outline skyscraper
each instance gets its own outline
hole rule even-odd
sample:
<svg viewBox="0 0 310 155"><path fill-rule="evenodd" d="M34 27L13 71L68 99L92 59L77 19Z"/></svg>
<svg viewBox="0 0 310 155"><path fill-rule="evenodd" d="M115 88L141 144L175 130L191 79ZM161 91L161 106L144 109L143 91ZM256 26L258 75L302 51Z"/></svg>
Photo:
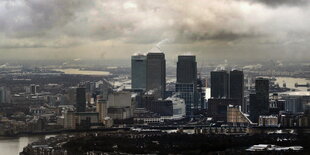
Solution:
<svg viewBox="0 0 310 155"><path fill-rule="evenodd" d="M96 112L100 113L99 114L99 120L100 122L104 122L104 120L107 116L107 112L108 108L107 104L107 100L102 99L102 96L98 95L97 97L96 104Z"/></svg>
<svg viewBox="0 0 310 155"><path fill-rule="evenodd" d="M227 72L228 71L221 70L223 71L212 71L211 74L211 97L216 98L229 98L229 76Z"/></svg>
<svg viewBox="0 0 310 155"><path fill-rule="evenodd" d="M182 56L178 56L177 69L177 83L196 83L197 77L197 66L196 57L193 55L180 55Z"/></svg>
<svg viewBox="0 0 310 155"><path fill-rule="evenodd" d="M166 62L164 53L148 53L147 56L147 60L146 73L147 71L146 78L146 89L147 91L152 90L158 98L163 98L164 96L165 91L166 87Z"/></svg>
<svg viewBox="0 0 310 155"><path fill-rule="evenodd" d="M177 75L176 92L178 96L179 97L183 99L184 99L186 107L186 115L192 115L194 111L195 110L196 110L201 106L198 102L197 81L197 66L196 57L192 55L183 55L178 57L177 68Z"/></svg>
<svg viewBox="0 0 310 155"><path fill-rule="evenodd" d="M198 104L199 104L201 109L205 109L207 108L206 105L206 99L205 101L206 95L206 83L205 79L198 78L197 80L197 84L198 100Z"/></svg>
<svg viewBox="0 0 310 155"><path fill-rule="evenodd" d="M76 88L76 102L77 112L85 112L86 110L86 95L85 88Z"/></svg>
<svg viewBox="0 0 310 155"><path fill-rule="evenodd" d="M255 83L256 99L257 103L261 105L261 111L265 113L268 113L269 107L269 80L267 79L261 78L257 78L259 79L256 79Z"/></svg>
<svg viewBox="0 0 310 155"><path fill-rule="evenodd" d="M1 104L5 103L5 96L6 98L5 91L5 87L0 87L0 102Z"/></svg>
<svg viewBox="0 0 310 155"><path fill-rule="evenodd" d="M244 76L243 71L233 70L234 71L230 71L229 80L230 85L229 90L230 88L230 98L232 99L236 99L240 100L240 103L242 103L242 107L246 107L243 105L244 91Z"/></svg>
<svg viewBox="0 0 310 155"><path fill-rule="evenodd" d="M269 110L269 79L259 78L255 80L255 88L256 94L251 94L250 97L250 117L253 122L258 122L259 115L264 115L268 114Z"/></svg>
<svg viewBox="0 0 310 155"><path fill-rule="evenodd" d="M37 89L38 85L32 84L30 86L30 93L32 94L36 94L37 93Z"/></svg>
<svg viewBox="0 0 310 155"><path fill-rule="evenodd" d="M133 55L131 58L131 77L132 81L131 83L132 89L141 89L145 90L146 88L146 69L147 57L145 55L141 54L136 54L138 55Z"/></svg>

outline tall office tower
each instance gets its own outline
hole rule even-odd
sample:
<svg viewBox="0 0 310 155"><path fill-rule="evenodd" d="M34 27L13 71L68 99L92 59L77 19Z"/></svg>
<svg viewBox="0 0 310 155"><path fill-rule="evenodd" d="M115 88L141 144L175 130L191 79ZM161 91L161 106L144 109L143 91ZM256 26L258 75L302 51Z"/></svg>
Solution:
<svg viewBox="0 0 310 155"><path fill-rule="evenodd" d="M199 104L201 109L205 109L207 108L206 103L206 98L205 100L206 96L206 86L205 82L206 83L205 79L198 78L197 80L197 84L198 100L198 104Z"/></svg>
<svg viewBox="0 0 310 155"><path fill-rule="evenodd" d="M229 98L229 76L227 72L228 71L221 70L223 71L212 71L211 74L211 97L216 98Z"/></svg>
<svg viewBox="0 0 310 155"><path fill-rule="evenodd" d="M250 119L252 122L256 122L257 124L259 117L260 111L258 109L259 105L256 102L256 95L254 92L253 94L249 94L249 105Z"/></svg>
<svg viewBox="0 0 310 155"><path fill-rule="evenodd" d="M256 97L257 103L259 103L260 104L262 108L261 111L265 112L263 113L268 113L269 107L269 80L267 79L262 78L258 78L257 80L256 78L255 85Z"/></svg>
<svg viewBox="0 0 310 155"><path fill-rule="evenodd" d="M197 66L196 57L191 55L185 55L183 56L178 56L177 69L177 75L176 92L178 96L179 97L183 99L184 99L186 107L186 115L192 115L194 111L199 109L198 108L202 105L198 104L197 80Z"/></svg>
<svg viewBox="0 0 310 155"><path fill-rule="evenodd" d="M6 102L6 88L4 87L0 87L0 103L2 104Z"/></svg>
<svg viewBox="0 0 310 155"><path fill-rule="evenodd" d="M76 98L77 100L76 93L76 89L77 91L76 87L70 87L67 89L66 100L65 104L69 104L72 105L76 104Z"/></svg>
<svg viewBox="0 0 310 155"><path fill-rule="evenodd" d="M104 120L107 116L108 107L107 104L107 100L102 99L102 96L98 95L97 94L96 105L96 112L100 113L99 114L99 120L100 122L104 122Z"/></svg>
<svg viewBox="0 0 310 155"><path fill-rule="evenodd" d="M196 83L197 77L197 66L196 57L193 55L180 55L182 56L178 56L177 69L177 83Z"/></svg>
<svg viewBox="0 0 310 155"><path fill-rule="evenodd" d="M101 96L103 100L108 100L108 96L111 91L112 93L112 87L109 83L109 82L104 79L103 82L104 83L99 84L100 96Z"/></svg>
<svg viewBox="0 0 310 155"><path fill-rule="evenodd" d="M132 89L141 89L145 90L146 88L146 74L147 57L145 55L141 54L136 54L138 55L133 55L131 58L131 78L132 82L131 83Z"/></svg>
<svg viewBox="0 0 310 155"><path fill-rule="evenodd" d="M81 88L76 88L76 102L77 112L85 112L86 110L86 92L85 90L87 89L83 88L79 87Z"/></svg>
<svg viewBox="0 0 310 155"><path fill-rule="evenodd" d="M90 93L91 94L95 93L96 85L96 83L94 82L87 81L86 83L85 81L86 92Z"/></svg>
<svg viewBox="0 0 310 155"><path fill-rule="evenodd" d="M32 94L36 94L37 93L37 89L38 85L32 84L30 86L30 93Z"/></svg>
<svg viewBox="0 0 310 155"><path fill-rule="evenodd" d="M255 89L256 93L255 95L253 94L250 95L250 117L253 122L258 122L259 115L267 115L269 112L269 79L259 78L255 80Z"/></svg>
<svg viewBox="0 0 310 155"><path fill-rule="evenodd" d="M147 56L147 65L146 69L147 74L146 83L146 90L148 91L152 91L154 92L156 97L159 98L164 98L165 91L166 87L166 62L164 53L148 53Z"/></svg>
<svg viewBox="0 0 310 155"><path fill-rule="evenodd" d="M234 71L230 71L230 76L229 74L230 81L229 79L230 87L230 98L233 99L238 99L242 105L242 111L244 112L245 105L243 104L244 96L244 76L243 71L233 70Z"/></svg>
<svg viewBox="0 0 310 155"><path fill-rule="evenodd" d="M74 111L66 111L64 114L64 128L67 129L74 129L76 128L75 115Z"/></svg>

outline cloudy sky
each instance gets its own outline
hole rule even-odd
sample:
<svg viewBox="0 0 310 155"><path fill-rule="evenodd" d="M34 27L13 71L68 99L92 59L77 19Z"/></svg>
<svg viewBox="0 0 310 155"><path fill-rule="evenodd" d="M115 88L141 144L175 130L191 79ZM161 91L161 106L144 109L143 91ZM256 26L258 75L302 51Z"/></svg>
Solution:
<svg viewBox="0 0 310 155"><path fill-rule="evenodd" d="M305 0L127 0L0 0L0 59L73 59L77 58L88 59L129 59L132 54L138 52L147 52L157 45L167 54L168 59L183 53L192 53L204 60L236 60L253 59L257 60L276 59L307 60L310 56L310 0Z"/></svg>

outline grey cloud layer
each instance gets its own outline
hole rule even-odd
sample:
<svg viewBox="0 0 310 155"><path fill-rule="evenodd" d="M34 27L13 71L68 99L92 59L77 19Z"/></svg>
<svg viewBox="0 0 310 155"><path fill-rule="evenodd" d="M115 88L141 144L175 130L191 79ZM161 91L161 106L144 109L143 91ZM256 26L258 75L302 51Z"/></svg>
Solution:
<svg viewBox="0 0 310 155"><path fill-rule="evenodd" d="M221 43L226 43L230 46L242 46L250 44L270 45L271 44L288 45L297 43L302 45L309 41L310 14L308 0L197 0L193 1L183 0L157 0L155 1L135 0L45 0L1 0L0 6L0 48L67 48L74 47L92 42L110 41L115 46L119 43L136 45L153 44L161 40L168 39L171 44L193 44L201 42L206 42L211 46L224 45ZM193 47L193 49L203 50L203 48Z"/></svg>
<svg viewBox="0 0 310 155"><path fill-rule="evenodd" d="M284 5L291 6L298 6L307 5L309 4L309 0L252 0L252 1L261 3L265 4L269 6L275 7Z"/></svg>
<svg viewBox="0 0 310 155"><path fill-rule="evenodd" d="M15 0L11 1L6 0L2 5L1 28L6 37L14 37L18 38L27 37L42 37L47 38L62 35L103 40L119 38L126 42L149 43L166 38L173 38L173 40L182 42L208 40L235 40L241 38L256 37L268 32L263 29L266 23L273 21L268 20L268 16L273 16L272 11L263 18L260 14L264 15L264 12L258 13L253 11L271 11L261 6L240 1L216 0L205 1L201 0L195 1L127 1L111 0L86 2L82 0L49 0L45 1L37 0L23 0L19 1ZM270 4L291 3L290 1L264 0L256 0L258 1ZM300 3L304 0L294 0L295 3Z"/></svg>

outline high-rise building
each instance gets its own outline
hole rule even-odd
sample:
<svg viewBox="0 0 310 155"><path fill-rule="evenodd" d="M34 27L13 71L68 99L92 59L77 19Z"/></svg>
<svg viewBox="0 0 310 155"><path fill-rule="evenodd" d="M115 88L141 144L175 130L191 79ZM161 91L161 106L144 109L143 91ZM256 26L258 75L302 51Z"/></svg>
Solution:
<svg viewBox="0 0 310 155"><path fill-rule="evenodd" d="M87 89L83 88L79 87L81 88L76 88L76 102L77 112L85 112L86 110L86 92L85 90Z"/></svg>
<svg viewBox="0 0 310 155"><path fill-rule="evenodd" d="M72 111L68 111L64 113L64 128L67 129L74 129L76 128L75 117L75 113Z"/></svg>
<svg viewBox="0 0 310 155"><path fill-rule="evenodd" d="M86 83L85 81L85 85L86 91L87 93L91 94L95 93L96 85L96 83L94 82L87 81Z"/></svg>
<svg viewBox="0 0 310 155"><path fill-rule="evenodd" d="M244 93L244 76L243 71L233 70L234 71L230 71L229 79L230 88L229 86L230 92L230 98L234 99L238 99L242 103L242 107L245 107L244 103L243 105ZM245 111L243 108L242 111Z"/></svg>
<svg viewBox="0 0 310 155"><path fill-rule="evenodd" d="M186 107L186 115L192 115L195 110L198 110L201 105L199 103L198 105L199 96L197 90L197 66L196 57L192 55L183 55L178 57L177 68L177 77L176 90L177 96L183 99L184 99Z"/></svg>
<svg viewBox="0 0 310 155"><path fill-rule="evenodd" d="M180 55L182 56L178 56L177 69L177 83L196 83L197 77L197 66L196 57L193 55Z"/></svg>
<svg viewBox="0 0 310 155"><path fill-rule="evenodd" d="M267 79L261 78L257 78L259 79L256 79L255 83L256 99L258 103L261 103L262 107L265 112L268 112L269 104L269 80Z"/></svg>
<svg viewBox="0 0 310 155"><path fill-rule="evenodd" d="M200 104L200 108L202 109L206 109L207 108L206 105L206 90L205 92L206 88L205 79L198 78L197 80L197 84L198 100L198 104Z"/></svg>
<svg viewBox="0 0 310 155"><path fill-rule="evenodd" d="M104 80L102 84L99 85L99 88L101 92L100 94L103 100L108 100L108 96L111 91L112 91L111 86L108 81Z"/></svg>
<svg viewBox="0 0 310 155"><path fill-rule="evenodd" d="M69 87L67 90L66 95L66 99L65 104L68 104L73 105L77 103L76 100L77 99L76 94L76 89L77 91L76 87Z"/></svg>
<svg viewBox="0 0 310 155"><path fill-rule="evenodd" d="M131 78L132 82L131 83L132 89L141 89L145 90L146 88L146 74L147 57L145 55L141 54L136 54L138 55L133 55L131 58Z"/></svg>
<svg viewBox="0 0 310 155"><path fill-rule="evenodd" d="M252 122L256 122L257 124L259 117L259 110L257 110L258 106L256 103L256 94L254 93L250 94L249 95L249 106L250 118Z"/></svg>
<svg viewBox="0 0 310 155"><path fill-rule="evenodd" d="M308 103L310 103L310 96L306 96L297 94L298 95L291 95L283 96L284 102L284 110L293 114L304 112L306 112L308 108Z"/></svg>
<svg viewBox="0 0 310 155"><path fill-rule="evenodd" d="M30 86L30 93L32 94L36 94L37 92L38 85L32 84Z"/></svg>
<svg viewBox="0 0 310 155"><path fill-rule="evenodd" d="M211 97L216 98L229 98L229 76L227 72L228 71L221 70L223 71L212 71L211 74Z"/></svg>
<svg viewBox="0 0 310 155"><path fill-rule="evenodd" d="M184 99L186 107L186 115L188 116L193 115L193 112L197 109L198 109L197 92L196 87L194 83L176 83L176 89L177 97Z"/></svg>
<svg viewBox="0 0 310 155"><path fill-rule="evenodd" d="M108 111L107 100L102 99L102 96L97 95L99 96L97 96L96 105L96 112L100 113L99 114L99 121L103 123L105 119L108 115L107 114Z"/></svg>
<svg viewBox="0 0 310 155"><path fill-rule="evenodd" d="M147 71L146 78L146 90L149 91L153 91L156 95L159 98L163 98L165 93L166 85L166 62L164 53L148 53L147 56L147 62L146 73Z"/></svg>
<svg viewBox="0 0 310 155"><path fill-rule="evenodd" d="M12 98L11 97L11 91L6 87L0 87L0 104L7 103L5 104L11 103Z"/></svg>
<svg viewBox="0 0 310 155"><path fill-rule="evenodd" d="M267 115L269 112L269 79L259 78L255 80L255 88L256 94L250 94L250 117L252 121L257 123L260 115Z"/></svg>
<svg viewBox="0 0 310 155"><path fill-rule="evenodd" d="M0 102L1 104L5 103L6 99L6 91L5 87L0 87Z"/></svg>

